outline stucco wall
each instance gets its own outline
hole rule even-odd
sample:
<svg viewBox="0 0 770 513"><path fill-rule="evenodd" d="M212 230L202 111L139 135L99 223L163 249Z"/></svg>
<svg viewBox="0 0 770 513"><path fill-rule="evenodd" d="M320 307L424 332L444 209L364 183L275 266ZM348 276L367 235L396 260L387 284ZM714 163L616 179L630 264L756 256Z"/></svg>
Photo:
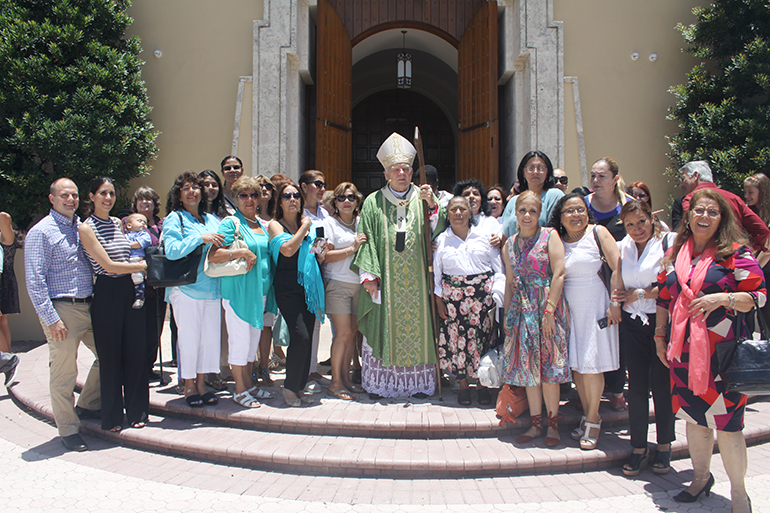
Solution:
<svg viewBox="0 0 770 513"><path fill-rule="evenodd" d="M604 156L612 156L619 164L620 172L627 184L640 179L650 186L654 208L667 208L663 218L668 218L669 194L679 196L679 189L662 175L670 162L666 155L668 148L665 136L676 131L676 123L666 120L667 110L675 101L667 89L686 80L685 74L697 61L689 55L682 52L685 42L675 27L678 22L689 24L696 21L691 8L704 2L696 0L554 0L554 19L564 21L564 75L578 77L588 172L593 162ZM572 189L581 184L572 84L565 84L565 134L566 168ZM637 62L630 59L633 52L641 54ZM648 56L657 53L657 60L651 63Z"/></svg>

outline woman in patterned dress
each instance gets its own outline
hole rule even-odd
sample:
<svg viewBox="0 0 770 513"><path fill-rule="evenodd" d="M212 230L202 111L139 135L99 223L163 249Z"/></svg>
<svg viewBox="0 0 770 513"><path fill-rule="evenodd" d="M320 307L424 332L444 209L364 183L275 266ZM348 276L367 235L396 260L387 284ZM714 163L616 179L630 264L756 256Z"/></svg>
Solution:
<svg viewBox="0 0 770 513"><path fill-rule="evenodd" d="M709 470L715 431L724 466L730 480L733 511L750 511L751 507L745 488L744 480L747 469L747 454L742 428L747 397L737 392L726 392L723 380L718 379L718 359L715 349L717 343L735 338L734 323L738 311L747 312L766 303L766 290L762 271L747 247L749 241L735 220L728 202L714 190L704 189L694 194L672 247L663 261L664 269L658 277L657 323L655 337L658 356L670 368L674 414L686 421L686 433L693 466L693 480L691 485L673 498L679 502L695 502L703 491L708 496L715 479ZM666 327L667 319L670 329L668 338Z"/></svg>
<svg viewBox="0 0 770 513"><path fill-rule="evenodd" d="M472 223L472 210L469 201L464 196L456 196L450 200L447 209L450 226L436 238L437 247L434 256L434 297L440 319L439 356L441 368L456 375L460 385L457 402L462 405L470 405L471 393L468 380L476 377L481 357L488 348L492 330L493 312L496 304L502 303L502 288L505 280L500 251L490 246L489 233ZM488 389L478 385L478 402L482 405L490 404L491 396Z"/></svg>
<svg viewBox="0 0 770 513"><path fill-rule="evenodd" d="M558 233L551 228L540 227L538 223L542 202L538 194L526 190L516 198L515 210L518 232L506 242L502 252L507 275L504 304L506 336L504 350L505 383L526 387L532 426L517 438L517 443L525 443L546 433L545 445L554 446L561 442L558 430L560 384L569 382L570 378L567 344L569 339L570 319L566 301L562 293L565 272L564 261L564 248ZM542 418L542 401L546 403L547 419Z"/></svg>

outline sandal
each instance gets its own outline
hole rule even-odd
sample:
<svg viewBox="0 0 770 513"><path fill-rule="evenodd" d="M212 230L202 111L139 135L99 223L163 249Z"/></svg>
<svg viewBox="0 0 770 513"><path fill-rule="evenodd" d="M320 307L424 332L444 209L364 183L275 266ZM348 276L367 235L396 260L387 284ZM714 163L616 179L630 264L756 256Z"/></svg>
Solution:
<svg viewBox="0 0 770 513"><path fill-rule="evenodd" d="M487 405L491 404L491 394L488 388L484 387L485 388L479 388L477 393L478 397L478 403L481 405Z"/></svg>
<svg viewBox="0 0 770 513"><path fill-rule="evenodd" d="M552 416L552 412L548 412L547 428L554 430L556 433L556 437L546 436L545 441L546 446L550 447L554 447L560 443L560 437L558 427L558 421L561 417L557 414Z"/></svg>
<svg viewBox="0 0 770 513"><path fill-rule="evenodd" d="M255 386L247 390L252 396L258 399L270 399L274 398L274 394L270 392L259 389L255 384Z"/></svg>
<svg viewBox="0 0 770 513"><path fill-rule="evenodd" d="M292 391L284 388L283 394L286 404L291 407L301 407L301 401L299 397Z"/></svg>
<svg viewBox="0 0 770 513"><path fill-rule="evenodd" d="M118 433L122 430L122 426L118 425L110 429L109 431L113 433Z"/></svg>
<svg viewBox="0 0 770 513"><path fill-rule="evenodd" d="M199 394L196 394L185 397L185 400L190 407L201 407L204 405L202 396Z"/></svg>
<svg viewBox="0 0 770 513"><path fill-rule="evenodd" d="M327 391L327 395L334 397L338 399L351 401L355 398L351 392L344 388L337 390L331 390L330 387Z"/></svg>
<svg viewBox="0 0 770 513"><path fill-rule="evenodd" d="M364 393L365 391L360 385L352 384L350 386L346 386L346 387L351 393L356 394Z"/></svg>
<svg viewBox="0 0 770 513"><path fill-rule="evenodd" d="M527 443L540 436L544 435L544 429L542 423L542 413L537 415L531 415L531 428L526 432L520 435L516 439L516 443L519 444ZM528 434L533 430L537 431L533 434Z"/></svg>
<svg viewBox="0 0 770 513"><path fill-rule="evenodd" d="M304 404L311 404L315 403L315 399L312 396L312 394L302 393L300 393L299 398L301 403Z"/></svg>
<svg viewBox="0 0 770 513"><path fill-rule="evenodd" d="M657 450L653 459L652 467L652 471L657 474L667 474L670 468L671 457L672 453L670 447L668 451L663 451Z"/></svg>
<svg viewBox="0 0 770 513"><path fill-rule="evenodd" d="M251 395L249 391L245 391L238 394L233 395L233 400L240 405L246 408L257 408L262 405Z"/></svg>
<svg viewBox="0 0 770 513"><path fill-rule="evenodd" d="M458 403L461 405L467 406L471 404L471 394L470 389L460 389L458 393Z"/></svg>
<svg viewBox="0 0 770 513"><path fill-rule="evenodd" d="M583 437L585 430L585 423L586 417L582 415L579 426L576 428L571 432L571 437L575 440L579 440Z"/></svg>
<svg viewBox="0 0 770 513"><path fill-rule="evenodd" d="M645 448L644 453L631 453L627 461L622 468L624 475L629 476L635 476L639 475L640 471L646 467L648 463L650 455L649 449Z"/></svg>
<svg viewBox="0 0 770 513"><path fill-rule="evenodd" d="M580 439L580 446L581 450L592 450L596 448L598 444L598 437L600 433L602 420L600 419L598 423L585 422L585 431L583 435Z"/></svg>
<svg viewBox="0 0 770 513"><path fill-rule="evenodd" d="M135 429L140 429L145 427L146 426L146 422L142 421L138 421L131 424L131 427Z"/></svg>
<svg viewBox="0 0 770 513"><path fill-rule="evenodd" d="M205 382L206 385L218 391L224 391L228 389L227 383L223 381L217 378L218 379L206 379Z"/></svg>
<svg viewBox="0 0 770 513"><path fill-rule="evenodd" d="M204 404L209 405L216 405L218 402L218 397L216 396L211 392L207 392L201 396L201 398Z"/></svg>
<svg viewBox="0 0 770 513"><path fill-rule="evenodd" d="M262 382L265 386L269 386L273 385L273 381L270 376L270 371L266 368L260 368L259 371L259 376Z"/></svg>

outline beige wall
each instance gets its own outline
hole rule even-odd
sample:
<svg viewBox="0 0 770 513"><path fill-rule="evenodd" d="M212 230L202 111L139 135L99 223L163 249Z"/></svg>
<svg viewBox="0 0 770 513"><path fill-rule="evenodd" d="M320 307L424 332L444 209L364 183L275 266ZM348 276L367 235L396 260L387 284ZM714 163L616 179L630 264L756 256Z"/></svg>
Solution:
<svg viewBox="0 0 770 513"><path fill-rule="evenodd" d="M188 169L198 172L208 168L219 172L220 159L231 152L239 76L252 76L253 22L262 18L262 2L258 0L229 0L225 2L206 0L135 0L127 13L135 19L127 33L141 37L144 53L140 56L147 62L142 71L153 110L151 116L156 128L161 132L157 140L158 158L153 163L152 176L135 180L133 185L147 184L157 190L163 200L176 175ZM238 155L244 162L245 172L251 174L251 83L246 83ZM158 48L163 54L159 60L153 53Z"/></svg>
<svg viewBox="0 0 770 513"><path fill-rule="evenodd" d="M678 22L689 24L696 21L691 8L704 2L699 0L554 0L554 19L564 22L564 75L578 77L588 172L593 162L604 156L613 157L619 164L620 172L627 184L640 179L650 186L655 208L667 208L663 218L668 218L669 194L679 196L679 189L662 174L671 163L666 156L668 146L665 137L677 131L676 122L666 120L667 110L676 100L666 89L687 80L685 75L697 61L681 51L686 43L675 27ZM572 188L581 184L572 84L565 84L565 128L566 168ZM639 60L633 62L630 55L634 52L641 54ZM648 58L652 52L658 55L657 61L651 63Z"/></svg>

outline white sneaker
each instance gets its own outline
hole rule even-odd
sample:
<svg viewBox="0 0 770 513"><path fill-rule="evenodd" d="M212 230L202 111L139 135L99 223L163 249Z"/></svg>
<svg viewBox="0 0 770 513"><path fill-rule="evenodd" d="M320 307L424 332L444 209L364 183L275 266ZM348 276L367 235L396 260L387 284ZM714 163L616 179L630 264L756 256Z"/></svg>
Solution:
<svg viewBox="0 0 770 513"><path fill-rule="evenodd" d="M304 393L309 394L314 394L319 393L322 391L322 387L315 381L309 381L304 388Z"/></svg>

